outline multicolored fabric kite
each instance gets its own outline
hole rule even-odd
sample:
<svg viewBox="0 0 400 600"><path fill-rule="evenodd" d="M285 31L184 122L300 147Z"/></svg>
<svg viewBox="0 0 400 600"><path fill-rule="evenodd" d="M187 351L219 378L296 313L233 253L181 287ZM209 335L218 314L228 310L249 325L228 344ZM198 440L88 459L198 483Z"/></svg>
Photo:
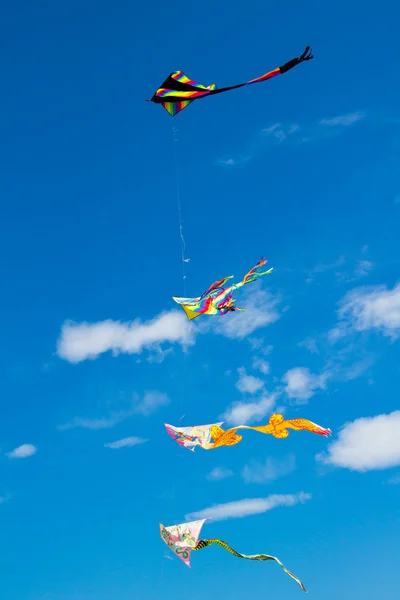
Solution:
<svg viewBox="0 0 400 600"><path fill-rule="evenodd" d="M244 311L244 309L234 306L233 292L244 285L252 282L263 275L270 274L274 268L261 272L261 267L267 263L267 260L263 257L245 276L242 281L225 288L223 286L234 276L229 276L215 282L199 297L195 298L172 297L175 302L182 306L189 320L191 320L203 314L214 315L218 314L223 315L231 311Z"/></svg>
<svg viewBox="0 0 400 600"><path fill-rule="evenodd" d="M165 527L160 522L160 534L162 539L173 552L190 568L191 552L203 549L212 544L217 544L235 556L241 558L250 560L265 561L272 560L278 563L287 574L298 583L302 591L306 592L306 589L301 581L285 567L279 559L273 556L264 554L247 555L239 553L222 540L214 538L202 540L198 540L203 524L208 519L203 519L173 526Z"/></svg>
<svg viewBox="0 0 400 600"><path fill-rule="evenodd" d="M307 61L313 58L312 51L308 45L302 55L289 61L282 66L268 72L261 76L246 82L223 88L218 89L215 84L205 86L189 78L181 71L176 71L170 74L153 96L149 101L160 104L164 107L171 116L175 116L195 100L212 95L218 94L252 84L268 80L280 74L285 73L302 62Z"/></svg>
<svg viewBox="0 0 400 600"><path fill-rule="evenodd" d="M213 424L189 427L175 427L168 424L164 424L169 435L180 445L190 450L194 451L197 445L206 450L212 449L223 446L234 446L242 440L242 436L236 434L237 430L242 429L248 429L257 431L266 434L270 434L277 438L285 438L289 436L287 429L304 430L324 436L329 436L332 430L323 428L316 424L306 419L301 418L289 420L285 420L282 414L272 414L268 424L263 426L250 426L242 425L224 431L221 427L223 422Z"/></svg>

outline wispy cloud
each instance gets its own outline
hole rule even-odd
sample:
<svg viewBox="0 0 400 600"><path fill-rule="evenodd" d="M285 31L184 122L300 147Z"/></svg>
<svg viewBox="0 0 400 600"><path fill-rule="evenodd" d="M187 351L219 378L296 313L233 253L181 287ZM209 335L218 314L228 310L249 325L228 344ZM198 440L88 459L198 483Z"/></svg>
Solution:
<svg viewBox="0 0 400 600"><path fill-rule="evenodd" d="M238 368L239 378L236 384L237 389L243 393L254 394L261 390L264 386L264 382L259 378L252 375L248 375L243 367Z"/></svg>
<svg viewBox="0 0 400 600"><path fill-rule="evenodd" d="M218 161L218 164L228 167L233 167L241 165L246 163L250 160L250 156L240 156L242 157L238 157L234 158L232 157L221 159Z"/></svg>
<svg viewBox="0 0 400 600"><path fill-rule="evenodd" d="M201 519L208 517L216 521L221 521L231 519L247 517L247 516L261 514L269 511L281 506L291 507L299 503L304 503L311 499L311 494L302 492L296 494L278 495L271 495L265 498L260 498L246 499L217 505L195 512L189 514L185 517L188 521L192 520Z"/></svg>
<svg viewBox="0 0 400 600"><path fill-rule="evenodd" d="M346 262L345 256L341 256L332 262L326 263L319 263L315 265L315 266L308 270L308 275L312 278L316 274L320 274L337 268L343 266Z"/></svg>
<svg viewBox="0 0 400 600"><path fill-rule="evenodd" d="M135 408L135 412L143 415L148 416L155 412L159 408L163 406L167 406L170 402L169 397L165 394L160 392L154 391L146 392L141 401L137 402Z"/></svg>
<svg viewBox="0 0 400 600"><path fill-rule="evenodd" d="M126 447L130 447L148 442L148 441L149 440L141 438L132 436L130 437L124 438L116 441L104 444L104 447L114 449L118 449Z"/></svg>
<svg viewBox="0 0 400 600"><path fill-rule="evenodd" d="M253 364L252 362L253 369L260 371L262 374L267 375L270 373L270 366L269 362L265 361L264 359L258 358L257 357L253 359Z"/></svg>
<svg viewBox="0 0 400 600"><path fill-rule="evenodd" d="M233 425L246 424L252 421L254 422L258 422L263 419L268 412L274 408L278 394L276 392L271 394L264 394L257 400L250 402L234 402L231 406L227 408L222 417L226 421L227 421Z"/></svg>
<svg viewBox="0 0 400 600"><path fill-rule="evenodd" d="M315 375L310 372L308 368L300 367L296 367L287 371L283 377L283 380L285 384L285 390L288 397L295 400L300 403L306 402L315 394L318 389L325 389L327 380L330 376L327 372L319 375Z"/></svg>
<svg viewBox="0 0 400 600"><path fill-rule="evenodd" d="M325 453L318 454L316 459L325 464L329 464L361 472L371 470L387 469L391 467L400 466L400 411L395 411L389 414L382 414L374 417L360 418L344 425L339 434L338 439L332 442Z"/></svg>
<svg viewBox="0 0 400 600"><path fill-rule="evenodd" d="M243 339L260 329L277 321L280 317L278 310L278 306L280 302L280 298L264 290L260 289L257 285L253 285L252 289L243 293L243 299L240 304L246 311L242 313L229 313L222 318L215 320L211 326L214 332L225 336L231 339Z"/></svg>
<svg viewBox="0 0 400 600"><path fill-rule="evenodd" d="M310 351L311 353L315 354L319 354L318 344L316 339L314 338L306 338L306 339L298 343L299 347L303 347Z"/></svg>
<svg viewBox="0 0 400 600"><path fill-rule="evenodd" d="M127 407L110 413L106 416L98 418L88 418L76 417L71 421L63 425L59 426L60 431L75 428L82 428L94 430L107 429L112 427L132 416L136 414L140 414L144 416L148 416L155 412L158 408L168 405L170 401L169 397L165 394L157 391L147 391L142 398L135 394L132 400Z"/></svg>
<svg viewBox="0 0 400 600"><path fill-rule="evenodd" d="M241 476L246 483L256 483L260 484L267 483L288 475L294 471L296 466L295 456L292 454L287 457L282 459L275 459L271 457L266 458L264 462L253 460L242 469Z"/></svg>
<svg viewBox="0 0 400 600"><path fill-rule="evenodd" d="M335 274L337 281L342 282L348 283L353 282L357 280L370 274L374 266L374 265L371 261L364 259L357 261L352 271L346 270L337 271Z"/></svg>
<svg viewBox="0 0 400 600"><path fill-rule="evenodd" d="M361 112L355 112L342 115L331 118L325 119L321 119L319 123L326 126L332 127L336 127L341 126L347 127L359 121L365 117L365 113Z"/></svg>
<svg viewBox="0 0 400 600"><path fill-rule="evenodd" d="M279 123L275 124L261 130L262 134L270 136L279 142L283 142L285 140L299 129L298 125L283 126Z"/></svg>
<svg viewBox="0 0 400 600"><path fill-rule="evenodd" d="M390 478L389 477L388 484L393 485L400 485L400 474L398 474L394 476Z"/></svg>
<svg viewBox="0 0 400 600"><path fill-rule="evenodd" d="M66 322L62 327L61 334L57 344L57 352L59 357L73 363L77 363L89 359L94 359L105 352L112 351L114 356L120 353L139 354L144 349L152 349L157 348L164 343L178 343L184 346L194 343L192 326L182 312L170 311L159 315L150 321L142 322L138 319L132 322L123 322L108 320L95 323L80 323Z"/></svg>
<svg viewBox="0 0 400 600"><path fill-rule="evenodd" d="M37 447L31 444L24 444L7 453L7 456L12 459L17 459L26 458L32 456L38 452Z"/></svg>
<svg viewBox="0 0 400 600"><path fill-rule="evenodd" d="M400 283L389 290L386 286L364 287L355 289L349 292L343 299L338 313L340 321L338 325L330 332L330 337L333 342L342 337L351 330L360 332L375 329L383 333L383 335L394 338L398 337L400 330Z"/></svg>
<svg viewBox="0 0 400 600"><path fill-rule="evenodd" d="M354 275L356 278L360 278L365 276L369 274L373 267L374 266L372 262L368 260L359 260L354 271Z"/></svg>
<svg viewBox="0 0 400 600"><path fill-rule="evenodd" d="M236 156L231 154L217 161L217 164L233 168L234 167L246 163L259 156L269 148L275 148L279 146L296 145L313 142L338 135L356 123L363 120L366 116L366 113L359 111L355 111L346 114L328 118L323 118L318 121L305 123L300 126L297 124L283 123L275 123L262 128L248 139L244 144L243 150Z"/></svg>
<svg viewBox="0 0 400 600"><path fill-rule="evenodd" d="M216 467L207 475L207 479L211 480L212 481L219 481L230 477L234 475L233 471L224 467Z"/></svg>

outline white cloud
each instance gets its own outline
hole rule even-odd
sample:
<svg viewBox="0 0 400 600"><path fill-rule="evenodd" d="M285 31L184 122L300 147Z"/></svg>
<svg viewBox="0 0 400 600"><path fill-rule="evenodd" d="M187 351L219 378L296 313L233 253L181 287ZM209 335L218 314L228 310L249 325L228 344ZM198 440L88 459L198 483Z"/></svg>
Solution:
<svg viewBox="0 0 400 600"><path fill-rule="evenodd" d="M336 339L345 335L346 331L350 327L357 331L363 331L371 329L379 329L385 336L398 337L400 330L400 282L393 289L389 289L385 286L368 287L358 288L348 293L341 302L341 307L339 311L339 318L343 321L331 333L331 338ZM340 337L337 332L341 333Z"/></svg>
<svg viewBox="0 0 400 600"><path fill-rule="evenodd" d="M147 391L142 398L135 394L128 407L117 411L111 412L109 415L98 418L88 418L76 417L70 422L60 426L59 429L63 430L75 428L81 428L97 430L110 428L136 414L141 414L147 417L161 407L168 405L170 401L169 397L165 394L155 391Z"/></svg>
<svg viewBox="0 0 400 600"><path fill-rule="evenodd" d="M339 380L340 378L346 381L351 381L360 377L373 365L374 361L373 357L368 356L348 366L342 368L342 372L338 376Z"/></svg>
<svg viewBox="0 0 400 600"><path fill-rule="evenodd" d="M261 133L269 135L277 139L280 143L287 139L288 136L294 133L299 129L299 125L293 125L288 127L282 126L279 122L269 127L262 129Z"/></svg>
<svg viewBox="0 0 400 600"><path fill-rule="evenodd" d="M254 394L260 390L264 387L264 382L260 379L251 375L248 375L243 367L238 369L239 375L239 379L236 384L237 389L243 393Z"/></svg>
<svg viewBox="0 0 400 600"><path fill-rule="evenodd" d="M260 498L246 499L212 506L212 507L186 515L187 520L191 520L202 519L207 517L211 518L215 521L219 521L236 518L241 518L252 515L261 514L281 506L293 506L299 503L303 503L311 499L311 494L301 492L296 494L278 495L271 495L265 498Z"/></svg>
<svg viewBox="0 0 400 600"><path fill-rule="evenodd" d="M255 422L261 421L268 411L272 410L275 405L277 394L263 395L259 400L251 402L235 402L226 410L222 417L226 421L234 425L246 424L252 421Z"/></svg>
<svg viewBox="0 0 400 600"><path fill-rule="evenodd" d="M260 462L253 460L243 468L241 473L243 480L247 483L266 483L287 475L294 471L295 467L295 456L292 454L287 457L282 459L274 459L271 457L266 458L265 462Z"/></svg>
<svg viewBox="0 0 400 600"><path fill-rule="evenodd" d="M328 373L324 373L320 375L313 375L308 368L297 367L289 370L284 375L283 380L286 385L285 390L288 396L298 401L303 401L305 402L315 394L316 390L325 388L326 381L328 377Z"/></svg>
<svg viewBox="0 0 400 600"><path fill-rule="evenodd" d="M159 315L150 321L142 322L138 319L132 322L123 322L108 320L95 323L80 323L66 322L62 327L61 333L57 346L57 352L60 357L74 364L87 359L95 359L101 354L111 350L115 356L119 353L139 354L145 348L153 349L166 342L188 345L193 343L193 329L183 312L171 311Z"/></svg>
<svg viewBox="0 0 400 600"><path fill-rule="evenodd" d="M221 159L217 162L222 165L230 167L238 166L239 165L247 162L251 159L250 158L249 156L240 156L242 157L235 158L231 157L226 159Z"/></svg>
<svg viewBox="0 0 400 600"><path fill-rule="evenodd" d="M104 448L105 447L113 449L119 449L125 447L131 447L133 446L142 444L147 442L148 440L141 438L132 436L125 438L121 439L114 442L104 444Z"/></svg>
<svg viewBox="0 0 400 600"><path fill-rule="evenodd" d="M319 354L318 343L317 345L317 340L313 338L306 338L306 339L298 343L299 347L303 347L310 351L311 353L315 354Z"/></svg>
<svg viewBox="0 0 400 600"><path fill-rule="evenodd" d="M247 340L249 343L253 351L254 350L260 350L264 344L265 342L263 338L262 337L258 337L254 336L253 337L249 337Z"/></svg>
<svg viewBox="0 0 400 600"><path fill-rule="evenodd" d="M133 412L128 410L122 410L120 411L112 412L108 417L90 418L74 417L70 422L58 427L60 430L64 430L76 428L81 428L93 430L107 429L112 427L129 417L132 416Z"/></svg>
<svg viewBox="0 0 400 600"><path fill-rule="evenodd" d="M356 113L351 113L343 115L328 119L322 119L319 124L332 127L339 126L349 126L365 117L365 114L361 112L354 112Z"/></svg>
<svg viewBox="0 0 400 600"><path fill-rule="evenodd" d="M34 445L30 444L24 444L7 453L8 458L26 458L32 456L37 453L37 449Z"/></svg>
<svg viewBox="0 0 400 600"><path fill-rule="evenodd" d="M349 283L366 276L370 273L374 266L374 265L371 261L364 259L357 261L353 270L351 273L344 271L337 271L335 274L337 280L341 282Z"/></svg>
<svg viewBox="0 0 400 600"><path fill-rule="evenodd" d="M135 412L147 416L153 413L160 407L168 405L170 403L170 399L166 394L155 391L146 392L142 400L136 404L135 408Z"/></svg>
<svg viewBox="0 0 400 600"><path fill-rule="evenodd" d="M231 339L244 339L258 329L262 328L273 323L279 319L280 315L277 309L280 299L265 291L253 285L252 289L243 294L243 300L237 303L240 307L246 308L244 313L239 312L229 313L214 320L214 331Z"/></svg>
<svg viewBox="0 0 400 600"><path fill-rule="evenodd" d="M214 481L218 481L233 476L233 471L224 467L216 467L207 475L207 479Z"/></svg>
<svg viewBox="0 0 400 600"><path fill-rule="evenodd" d="M327 271L341 266L345 264L346 260L344 256L340 256L338 259L331 263L320 263L314 266L309 272L311 275L316 274L322 273Z"/></svg>
<svg viewBox="0 0 400 600"><path fill-rule="evenodd" d="M259 370L262 374L267 375L270 373L270 363L260 358L254 358L253 363L253 369Z"/></svg>
<svg viewBox="0 0 400 600"><path fill-rule="evenodd" d="M357 279L358 278L365 276L372 270L373 266L374 266L372 262L367 260L359 260L354 271L354 275Z"/></svg>
<svg viewBox="0 0 400 600"><path fill-rule="evenodd" d="M400 411L396 411L389 414L384 414L373 417L361 418L357 419L353 422L345 424L340 432L337 440L330 444L326 453L318 454L317 459L321 462L362 472L363 471L383 469L400 466Z"/></svg>

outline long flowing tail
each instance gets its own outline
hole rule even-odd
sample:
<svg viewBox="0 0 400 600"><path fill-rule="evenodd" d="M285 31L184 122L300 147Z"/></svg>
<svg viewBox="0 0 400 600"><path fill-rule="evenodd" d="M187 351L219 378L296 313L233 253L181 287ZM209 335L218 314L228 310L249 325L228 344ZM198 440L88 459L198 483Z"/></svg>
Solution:
<svg viewBox="0 0 400 600"><path fill-rule="evenodd" d="M210 545L215 544L220 546L235 556L241 558L251 560L265 561L272 560L277 562L285 572L288 575L298 583L303 592L307 592L307 591L301 580L288 570L279 559L273 556L264 554L247 555L239 553L222 540L214 538L209 538L211 539L199 540L197 544L192 550L200 550Z"/></svg>
<svg viewBox="0 0 400 600"><path fill-rule="evenodd" d="M311 47L307 46L305 50L301 56L297 58L295 58L289 61L279 68L281 74L285 73L294 67L303 62L310 60L314 58Z"/></svg>
<svg viewBox="0 0 400 600"><path fill-rule="evenodd" d="M244 277L242 281L231 287L236 288L234 289L241 287L246 284L254 281L260 277L264 275L269 274L273 271L273 268L263 271L260 269L268 262L263 256L258 262Z"/></svg>

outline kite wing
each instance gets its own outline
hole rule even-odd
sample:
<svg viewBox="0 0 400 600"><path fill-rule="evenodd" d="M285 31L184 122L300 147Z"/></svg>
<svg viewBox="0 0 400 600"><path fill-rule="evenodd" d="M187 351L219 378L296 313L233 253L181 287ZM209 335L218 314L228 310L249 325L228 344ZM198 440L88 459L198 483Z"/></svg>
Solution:
<svg viewBox="0 0 400 600"><path fill-rule="evenodd" d="M161 537L168 547L190 568L190 559L191 551L196 547L202 526L207 519L203 519L169 527L164 527L162 523L160 523L160 533Z"/></svg>
<svg viewBox="0 0 400 600"><path fill-rule="evenodd" d="M211 435L214 426L219 428L222 423L215 424L185 427L175 427L168 424L164 424L169 435L180 445L193 451L197 445L205 449L209 449L213 447L213 441Z"/></svg>
<svg viewBox="0 0 400 600"><path fill-rule="evenodd" d="M261 76L243 83L218 89L215 84L205 86L196 81L191 79L180 70L171 73L156 91L150 100L151 102L161 104L170 115L174 117L196 99L225 92L242 87L247 85L265 81L280 74L285 73L302 62L307 61L313 58L311 49L308 45L302 55L289 61L282 66L268 72Z"/></svg>
<svg viewBox="0 0 400 600"><path fill-rule="evenodd" d="M218 307L213 305L213 299L214 297L224 293L224 288L222 286L233 276L229 276L213 283L200 297L192 298L172 297L174 301L182 307L190 321L202 314L218 314Z"/></svg>
<svg viewBox="0 0 400 600"><path fill-rule="evenodd" d="M272 560L278 563L288 576L295 580L298 584L303 592L307 591L301 580L288 570L279 559L273 556L264 554L247 555L239 553L226 543L222 540L215 538L210 538L212 539L200 540L193 549L195 551L203 549L213 544L216 544L223 548L235 556L241 558L250 560L265 561Z"/></svg>

